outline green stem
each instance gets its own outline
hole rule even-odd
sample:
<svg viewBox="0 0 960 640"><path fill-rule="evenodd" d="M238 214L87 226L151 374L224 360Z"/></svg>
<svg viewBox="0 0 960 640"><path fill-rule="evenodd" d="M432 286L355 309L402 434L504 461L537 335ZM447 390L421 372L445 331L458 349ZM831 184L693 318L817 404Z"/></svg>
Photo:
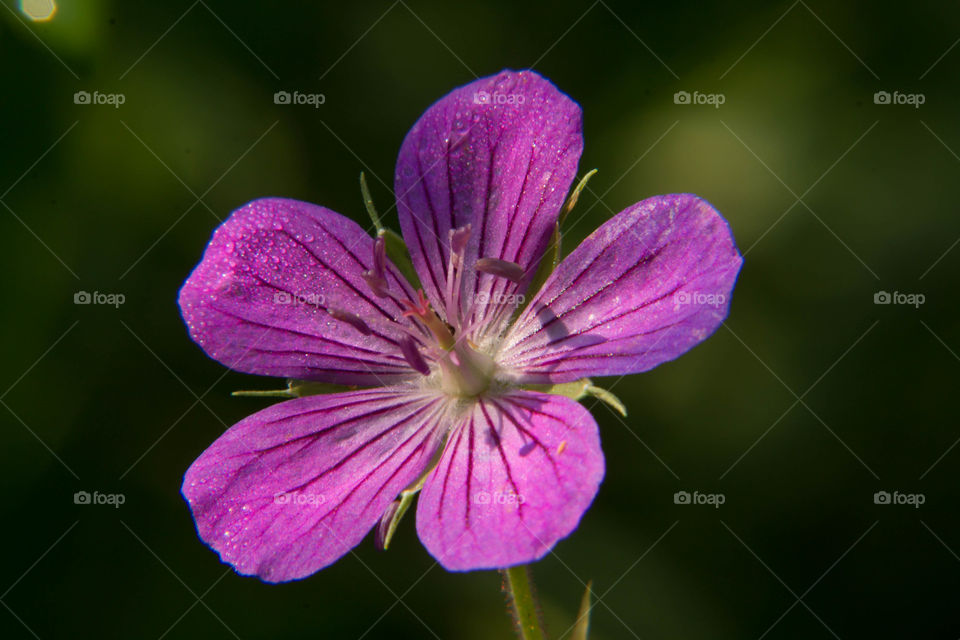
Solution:
<svg viewBox="0 0 960 640"><path fill-rule="evenodd" d="M508 595L511 609L518 632L521 640L545 640L539 613L540 609L533 588L529 567L525 564L501 570L504 576L504 588Z"/></svg>

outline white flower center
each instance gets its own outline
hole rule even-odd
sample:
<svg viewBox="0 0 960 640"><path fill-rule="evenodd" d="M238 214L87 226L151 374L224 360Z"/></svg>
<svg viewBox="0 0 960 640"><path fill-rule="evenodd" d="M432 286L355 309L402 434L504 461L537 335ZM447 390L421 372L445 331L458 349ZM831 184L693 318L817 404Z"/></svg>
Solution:
<svg viewBox="0 0 960 640"><path fill-rule="evenodd" d="M436 314L421 289L414 300L395 295L389 288L386 277L386 251L384 238L375 239L373 267L362 275L372 291L377 297L392 298L403 310L402 315L416 321L419 326L424 327L432 334L433 344L428 347L429 354L436 363L432 369L421 353L414 338L410 336L401 339L399 345L402 354L411 367L423 375L425 384L438 387L446 394L456 397L474 397L485 392L490 386L497 368L494 359L480 350L468 339L472 334L470 328L463 325L469 314L462 306L461 295L465 250L471 231L470 224L449 232L450 256L448 264L445 297L445 310L449 325ZM516 264L497 259L485 258L476 261L476 270L517 282L523 278L523 269ZM361 319L346 311L327 310L337 319L348 323L368 335L371 331ZM422 341L422 334L416 337Z"/></svg>
<svg viewBox="0 0 960 640"><path fill-rule="evenodd" d="M496 368L496 364L492 358L474 349L463 340L459 340L452 349L439 358L441 374L441 387L444 392L451 396L471 397L476 396L486 391L489 386Z"/></svg>

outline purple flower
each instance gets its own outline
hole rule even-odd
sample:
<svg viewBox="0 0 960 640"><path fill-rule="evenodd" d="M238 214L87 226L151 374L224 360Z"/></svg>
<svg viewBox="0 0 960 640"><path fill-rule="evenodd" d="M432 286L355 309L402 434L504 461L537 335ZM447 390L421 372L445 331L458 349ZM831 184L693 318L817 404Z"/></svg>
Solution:
<svg viewBox="0 0 960 640"><path fill-rule="evenodd" d="M338 560L375 528L381 543L399 508L398 496L419 493L415 528L428 551L448 570L500 568L537 560L574 529L595 496L605 470L597 426L590 414L572 398L542 391L587 377L637 373L677 357L710 335L724 319L741 260L725 220L705 201L687 194L652 197L629 207L602 225L555 268L537 292L527 292L548 250L582 150L580 106L535 72L503 72L455 90L428 109L405 137L394 176L400 224L422 290L418 292L387 255L383 238L373 239L354 221L320 206L278 198L255 200L235 212L216 231L201 260L180 291L179 303L192 338L213 358L236 371L358 387L341 393L307 395L275 404L244 419L224 433L187 470L182 490L203 540L239 571L273 583L302 578Z"/></svg>

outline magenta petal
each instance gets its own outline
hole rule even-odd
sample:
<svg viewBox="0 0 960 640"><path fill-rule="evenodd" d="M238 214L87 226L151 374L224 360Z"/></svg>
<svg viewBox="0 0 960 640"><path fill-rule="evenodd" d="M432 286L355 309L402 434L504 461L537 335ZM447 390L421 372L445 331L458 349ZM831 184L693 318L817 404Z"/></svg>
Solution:
<svg viewBox="0 0 960 640"><path fill-rule="evenodd" d="M212 357L231 368L248 373L360 385L383 385L416 376L400 352L399 339L406 334L396 319L401 317L401 309L392 300L374 296L362 274L373 266L373 239L356 223L323 207L287 199L260 199L235 211L215 232L201 260L180 291L179 304L192 338ZM392 264L385 265L388 284L396 292L413 295L409 285ZM337 311L351 314L363 323L337 320Z"/></svg>
<svg viewBox="0 0 960 640"><path fill-rule="evenodd" d="M742 262L727 223L709 203L691 194L652 197L632 206L604 224L563 260L506 336L498 360L506 369L512 369L519 383L555 383L575 380L587 376L620 375L645 371L682 354L709 336L727 315L734 283Z"/></svg>
<svg viewBox="0 0 960 640"><path fill-rule="evenodd" d="M442 439L443 400L439 396L419 394L400 387L304 397L279 403L248 417L229 429L195 461L185 475L182 491L192 510L200 537L241 574L254 575L273 583L303 578L336 561L362 540L395 498L424 472Z"/></svg>
<svg viewBox="0 0 960 640"><path fill-rule="evenodd" d="M438 467L429 475L418 501L417 522L419 537L431 554L447 569L459 571L505 567L534 561L544 556L560 539L572 533L595 496L604 473L604 463L596 422L582 406L566 397L516 390L506 395L479 400L460 425L452 432Z"/></svg>
<svg viewBox="0 0 960 640"><path fill-rule="evenodd" d="M511 294L525 290L546 248L555 222L575 173L582 149L581 112L579 106L547 80L531 71L505 72L459 87L430 107L408 133L399 153L395 182L401 228L423 286L435 308L444 315L450 230L472 224L472 232L466 250L466 264L470 267L477 258L494 258L519 264L528 274L519 284L487 274L466 273L462 299L474 305L473 319L486 325L511 298Z"/></svg>

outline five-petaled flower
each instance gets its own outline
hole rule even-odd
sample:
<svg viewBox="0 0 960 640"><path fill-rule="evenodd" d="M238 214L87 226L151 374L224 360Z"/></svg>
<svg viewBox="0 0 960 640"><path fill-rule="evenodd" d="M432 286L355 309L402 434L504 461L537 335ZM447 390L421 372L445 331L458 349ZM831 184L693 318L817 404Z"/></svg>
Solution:
<svg viewBox="0 0 960 640"><path fill-rule="evenodd" d="M215 232L200 262L182 288L178 301L192 338L212 357L235 371L352 386L345 392L307 395L275 404L242 420L217 439L187 470L182 490L192 510L200 536L239 572L275 582L302 578L338 560L377 526L379 540L397 512L397 496L419 490L415 526L426 549L448 570L508 567L540 559L574 529L597 493L605 468L596 422L577 401L542 389L588 377L642 372L678 356L709 336L724 319L741 260L725 220L705 201L691 195L658 196L637 203L611 218L559 263L537 291L527 291L548 249L583 148L580 107L537 73L504 72L458 88L429 108L404 139L396 166L395 189L401 230L422 289L417 290L386 255L383 238L372 239L356 222L323 207L285 199L257 199L236 211ZM512 101L476 101L480 92L523 97ZM710 296L712 304L698 304L696 296Z"/></svg>

